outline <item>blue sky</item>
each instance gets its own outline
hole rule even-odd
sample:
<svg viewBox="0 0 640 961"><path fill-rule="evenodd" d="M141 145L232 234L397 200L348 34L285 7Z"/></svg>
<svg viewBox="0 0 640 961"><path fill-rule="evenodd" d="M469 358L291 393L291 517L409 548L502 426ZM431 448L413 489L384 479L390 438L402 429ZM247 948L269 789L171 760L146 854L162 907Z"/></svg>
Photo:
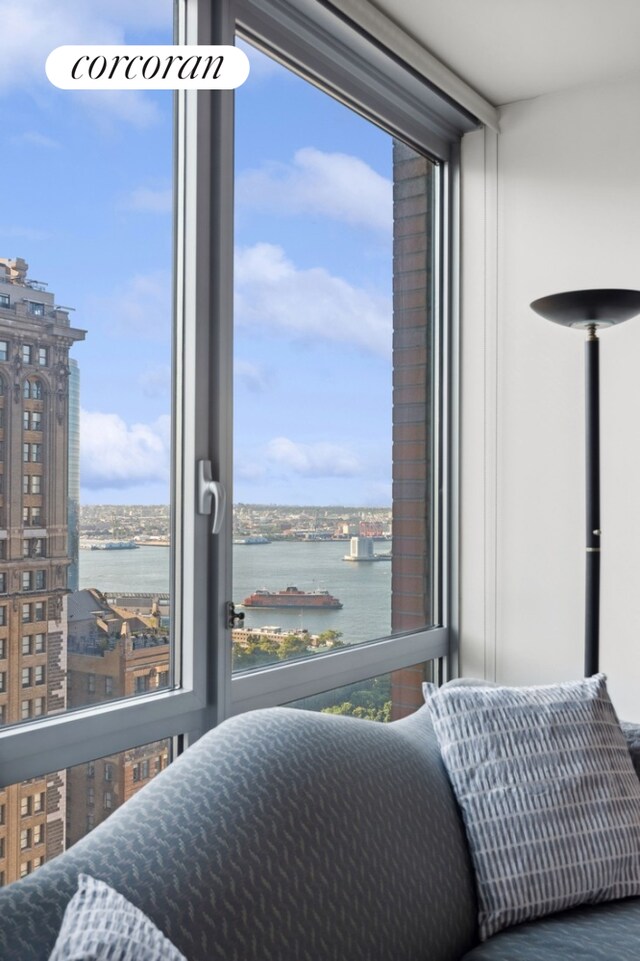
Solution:
<svg viewBox="0 0 640 961"><path fill-rule="evenodd" d="M383 505L390 504L391 326L391 137L261 55L251 55L252 74L236 95L236 200L235 501L270 503ZM0 255L27 259L32 278L47 282L58 303L76 308L70 322L88 331L86 341L73 349L81 370L82 441L81 470L84 503L167 503L170 402L172 96L164 92L67 92L52 88L43 73L47 54L60 43L170 42L171 2L143 0L134 5L120 0L25 0L20 4L0 0L0 102L2 106L3 201L0 210Z"/></svg>

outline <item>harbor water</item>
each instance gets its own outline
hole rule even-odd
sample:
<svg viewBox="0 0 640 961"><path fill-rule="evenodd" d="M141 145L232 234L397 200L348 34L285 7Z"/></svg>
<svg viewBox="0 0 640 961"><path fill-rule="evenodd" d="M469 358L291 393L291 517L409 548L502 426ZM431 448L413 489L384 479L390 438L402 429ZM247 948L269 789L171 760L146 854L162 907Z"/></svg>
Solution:
<svg viewBox="0 0 640 961"><path fill-rule="evenodd" d="M249 627L278 626L287 631L306 629L313 633L329 630L340 631L345 643L358 643L387 635L390 630L391 584L391 562L347 562L342 559L349 551L349 541L284 541L261 545L233 545L233 601L238 605L257 589L280 590L292 585L302 590L327 590L343 604L342 609L330 610L245 609L245 625ZM105 592L167 593L169 589L169 547L141 547L135 550L97 551L80 549L79 576L81 588L95 587ZM376 550L383 554L391 548L389 542L376 545Z"/></svg>

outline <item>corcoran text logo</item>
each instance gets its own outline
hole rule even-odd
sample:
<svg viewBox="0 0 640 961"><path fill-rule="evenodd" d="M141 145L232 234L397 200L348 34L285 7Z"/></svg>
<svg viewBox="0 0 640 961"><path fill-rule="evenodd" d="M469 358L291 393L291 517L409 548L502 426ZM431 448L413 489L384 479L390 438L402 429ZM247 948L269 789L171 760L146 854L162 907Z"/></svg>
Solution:
<svg viewBox="0 0 640 961"><path fill-rule="evenodd" d="M49 54L45 67L47 77L53 85L62 89L211 89L234 89L245 81L249 73L249 60L243 51L233 46L125 45L68 45L58 47Z"/></svg>

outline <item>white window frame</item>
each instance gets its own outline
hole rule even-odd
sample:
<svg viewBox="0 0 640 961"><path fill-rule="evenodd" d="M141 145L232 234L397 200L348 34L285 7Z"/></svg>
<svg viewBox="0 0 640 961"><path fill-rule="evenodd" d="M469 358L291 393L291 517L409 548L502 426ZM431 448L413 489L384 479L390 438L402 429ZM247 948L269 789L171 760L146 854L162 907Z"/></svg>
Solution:
<svg viewBox="0 0 640 961"><path fill-rule="evenodd" d="M234 120L232 92L185 91L177 95L174 224L175 248L175 294L172 525L172 688L39 719L0 730L0 787L166 738L184 736L192 740L219 721L239 711L285 702L429 660L448 658L448 673L456 662L450 627L455 625L455 461L447 453L455 450L455 262L448 253L456 250L457 144L462 133L478 124L423 81L316 0L178 0L176 43L233 43L237 25L254 42L267 46L292 66L305 72L369 118L393 117L390 131L441 161L443 194L440 222L442 290L438 310L448 322L442 324L439 395L449 399L440 427L442 476L448 498L438 506L443 519L439 531L442 568L440 626L246 674L231 676L231 635L226 623L226 604L231 598L231 510L226 513L219 536L210 534L211 517L196 513L197 462L211 461L215 478L232 492L231 396L233 288L233 158Z"/></svg>

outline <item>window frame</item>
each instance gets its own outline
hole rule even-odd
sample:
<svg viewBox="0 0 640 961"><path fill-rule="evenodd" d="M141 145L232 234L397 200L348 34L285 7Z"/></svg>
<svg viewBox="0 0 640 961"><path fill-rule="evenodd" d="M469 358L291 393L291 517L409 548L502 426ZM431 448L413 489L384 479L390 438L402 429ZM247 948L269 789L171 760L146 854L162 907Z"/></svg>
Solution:
<svg viewBox="0 0 640 961"><path fill-rule="evenodd" d="M449 571L458 561L450 533L457 500L451 482L456 475L452 457L455 440L451 413L456 381L452 360L452 328L456 321L457 301L454 296L452 267L457 243L456 199L459 165L459 145L447 123L451 117L440 115L436 123L423 82L397 64L390 65L385 54L375 50L343 23L339 24L332 13L307 0L299 0L293 17L287 0L275 0L266 7L256 0L238 0L238 34L363 115L440 164L440 188L436 230L439 257L435 317L438 353L434 402L438 409L434 414L438 436L436 455L439 478L434 487L444 492L438 503L434 503L438 568L435 604L438 625L421 631L398 634L304 660L281 663L232 676L230 714L284 703L427 661L435 661L450 675L453 665L449 626L455 616ZM230 636L225 649L231 651ZM459 114L456 121L465 126ZM228 35L223 42L234 42Z"/></svg>
<svg viewBox="0 0 640 961"><path fill-rule="evenodd" d="M0 787L167 738L183 736L188 743L228 716L244 710L286 702L428 660L446 658L448 674L454 663L450 626L455 620L456 443L457 215L458 141L463 132L478 125L469 114L433 92L433 87L326 7L308 0L269 0L269 8L255 0L224 0L212 6L207 0L179 0L176 10L176 43L233 44L236 28L258 46L269 47L282 60L373 121L382 120L386 129L441 163L441 202L439 214L439 329L440 471L446 494L438 506L442 601L438 627L392 637L231 677L231 633L226 624L226 602L231 599L231 510L224 517L220 534L211 536L211 516L197 513L197 463L210 460L214 476L231 492L232 439L231 435L233 279L233 157L234 117L232 92L182 91L176 97L174 195L174 294L172 486L171 562L173 687L122 700L109 701L3 729L0 733Z"/></svg>

